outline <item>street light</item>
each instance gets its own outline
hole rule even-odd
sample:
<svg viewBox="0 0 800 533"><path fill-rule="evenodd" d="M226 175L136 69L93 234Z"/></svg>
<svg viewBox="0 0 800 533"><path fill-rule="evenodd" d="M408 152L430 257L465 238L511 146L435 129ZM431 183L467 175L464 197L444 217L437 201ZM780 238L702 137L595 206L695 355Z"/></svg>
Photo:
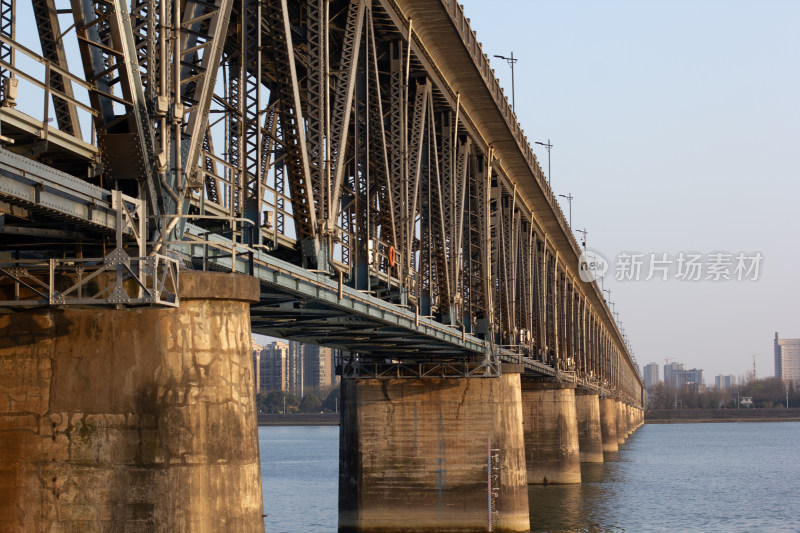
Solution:
<svg viewBox="0 0 800 533"><path fill-rule="evenodd" d="M583 237L582 244L584 248L584 251L586 251L586 236L588 232L586 229L581 230L579 229L575 231L579 232L577 233L582 233Z"/></svg>
<svg viewBox="0 0 800 533"><path fill-rule="evenodd" d="M505 60L507 61L511 68L512 82L512 111L515 115L515 98L514 75L514 65L518 59L514 57L513 51L512 51L509 58L501 55L494 55L494 57Z"/></svg>
<svg viewBox="0 0 800 533"><path fill-rule="evenodd" d="M550 153L551 149L553 146L551 143L550 139L548 139L547 143L536 141L535 144L543 146L547 149L548 157L548 185L550 185L551 179Z"/></svg>
<svg viewBox="0 0 800 533"><path fill-rule="evenodd" d="M574 197L569 192L568 195L559 194L558 196L567 199L569 204L569 223L570 229L572 228L571 219L571 203Z"/></svg>

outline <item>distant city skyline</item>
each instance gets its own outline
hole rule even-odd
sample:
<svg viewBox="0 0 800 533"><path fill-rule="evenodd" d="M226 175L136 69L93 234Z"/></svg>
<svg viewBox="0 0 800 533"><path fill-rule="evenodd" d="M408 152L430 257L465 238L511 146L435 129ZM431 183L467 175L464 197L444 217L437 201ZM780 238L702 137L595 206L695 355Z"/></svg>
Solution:
<svg viewBox="0 0 800 533"><path fill-rule="evenodd" d="M326 388L334 386L339 382L334 372L333 349L294 341L281 340L259 335L253 335L252 352L254 371L254 382L256 393L263 393L274 390L281 390L292 393L300 399L308 389Z"/></svg>
<svg viewBox="0 0 800 533"><path fill-rule="evenodd" d="M534 142L551 140L551 181L555 194L571 195L573 229L587 229L586 244L609 258L623 252L666 254L675 259L681 253L763 254L758 281L617 281L611 271L604 280L639 364L679 356L688 367L704 368L709 376L728 374L743 376L752 372L752 355L757 355L757 377L773 376L773 332L792 338L800 337L800 284L794 283L800 252L795 246L800 182L795 158L800 137L800 32L800 3L771 0L757 3L724 1L651 3L616 0L605 2L536 2L463 0L465 12L510 101L512 76L507 63L492 56L515 54L516 115L543 168L547 170L547 151Z"/></svg>

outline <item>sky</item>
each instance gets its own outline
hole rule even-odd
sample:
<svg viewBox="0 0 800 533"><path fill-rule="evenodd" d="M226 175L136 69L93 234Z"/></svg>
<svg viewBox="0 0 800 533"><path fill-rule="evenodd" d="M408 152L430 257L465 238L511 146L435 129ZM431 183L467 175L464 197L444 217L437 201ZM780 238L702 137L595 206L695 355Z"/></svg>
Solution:
<svg viewBox="0 0 800 533"><path fill-rule="evenodd" d="M465 12L510 99L512 75L508 64L492 55L515 55L515 106L519 122L531 141L551 141L552 186L556 194L572 194L573 228L587 230L587 246L609 260L610 267L603 280L640 365L672 358L690 368L702 368L710 385L718 374L744 375L752 370L755 354L757 377L774 376L773 340L776 331L784 338L800 338L799 240L800 171L800 1L583 1L463 0ZM700 281L676 277L679 254L702 254ZM668 280L663 282L660 274L646 282L652 253L667 254ZM622 254L643 254L640 281L614 278L635 276ZM763 258L755 271L736 281L737 255L742 254L745 267L752 267L759 252ZM542 146L533 145L543 169L547 169L547 154ZM714 281L713 264L734 279ZM559 197L563 212L569 215L569 202Z"/></svg>

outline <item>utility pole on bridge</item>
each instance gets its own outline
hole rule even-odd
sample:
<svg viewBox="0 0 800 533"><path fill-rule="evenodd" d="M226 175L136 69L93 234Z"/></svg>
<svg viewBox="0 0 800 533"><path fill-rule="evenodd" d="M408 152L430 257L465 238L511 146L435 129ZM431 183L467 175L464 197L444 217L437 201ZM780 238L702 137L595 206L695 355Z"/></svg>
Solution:
<svg viewBox="0 0 800 533"><path fill-rule="evenodd" d="M548 159L548 185L552 184L551 183L551 177L550 152L553 145L548 137L547 143L536 141L535 144L543 146L547 149Z"/></svg>
<svg viewBox="0 0 800 533"><path fill-rule="evenodd" d="M512 84L512 111L515 115L515 94L514 71L514 64L519 60L513 56L515 55L512 50L509 57L498 55L493 56L507 61L511 68Z"/></svg>
<svg viewBox="0 0 800 533"><path fill-rule="evenodd" d="M569 223L570 229L572 229L571 214L571 203L574 198L571 194L571 193L566 194L568 195L559 194L559 197L563 197L563 198L567 199L569 206Z"/></svg>

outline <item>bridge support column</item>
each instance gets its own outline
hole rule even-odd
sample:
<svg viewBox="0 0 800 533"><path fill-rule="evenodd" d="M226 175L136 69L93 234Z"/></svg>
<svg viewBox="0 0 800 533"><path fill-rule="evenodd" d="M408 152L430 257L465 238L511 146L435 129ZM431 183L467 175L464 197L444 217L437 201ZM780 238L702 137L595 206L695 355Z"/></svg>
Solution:
<svg viewBox="0 0 800 533"><path fill-rule="evenodd" d="M603 443L603 452L614 452L618 451L617 426L616 420L617 414L617 410L616 401L611 398L605 398L600 400L600 410L601 432Z"/></svg>
<svg viewBox="0 0 800 533"><path fill-rule="evenodd" d="M527 480L529 484L566 483L581 483L578 429L575 395L575 385L571 383L523 383L522 397L527 471Z"/></svg>
<svg viewBox="0 0 800 533"><path fill-rule="evenodd" d="M618 444L623 444L626 439L628 434L627 429L627 419L625 413L625 404L619 401L616 401L616 406L617 414L616 418L617 430L617 436Z"/></svg>
<svg viewBox="0 0 800 533"><path fill-rule="evenodd" d="M520 377L521 365L503 365L503 373L499 378L419 379L343 379L341 387L342 411L340 433L339 532L379 531L383 533L402 532L487 531L504 532L524 532L530 529L523 434Z"/></svg>
<svg viewBox="0 0 800 533"><path fill-rule="evenodd" d="M603 462L603 446L601 426L599 394L595 391L578 388L575 392L580 458L580 462Z"/></svg>
<svg viewBox="0 0 800 533"><path fill-rule="evenodd" d="M258 282L254 278L225 274L181 272L180 308L115 309L92 307L23 311L0 316L0 530L5 531L245 531L263 531L262 501L251 355L249 303L258 299Z"/></svg>
<svg viewBox="0 0 800 533"><path fill-rule="evenodd" d="M633 434L637 428L635 421L634 407L630 406L626 406L626 411L628 430L628 434L629 436Z"/></svg>

